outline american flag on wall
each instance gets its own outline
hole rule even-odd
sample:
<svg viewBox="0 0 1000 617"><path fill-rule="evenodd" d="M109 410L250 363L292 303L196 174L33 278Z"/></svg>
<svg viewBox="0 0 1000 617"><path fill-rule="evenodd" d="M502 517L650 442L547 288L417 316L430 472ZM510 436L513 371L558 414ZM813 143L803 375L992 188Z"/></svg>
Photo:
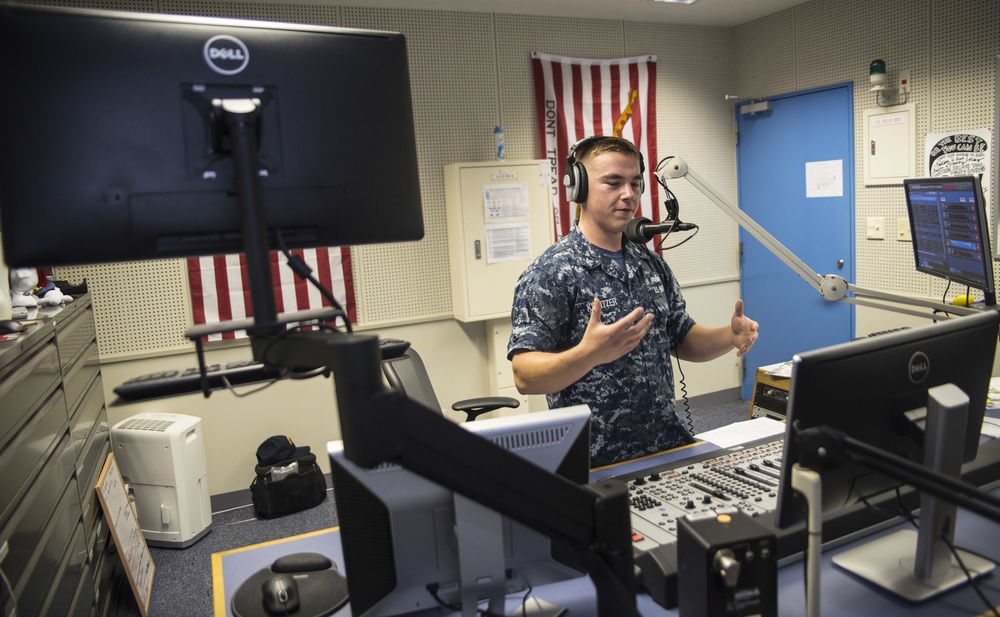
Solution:
<svg viewBox="0 0 1000 617"><path fill-rule="evenodd" d="M187 258L187 264L192 301L193 319L195 325L248 318L253 316L245 259L243 254ZM309 265L315 277L333 294L347 313L351 322L356 324L356 308L349 249L344 247L291 250ZM329 302L308 282L298 278L286 264L285 256L279 252L271 252L271 270L277 313L284 313L331 306ZM207 340L224 340L246 337L244 330L210 335Z"/></svg>
<svg viewBox="0 0 1000 617"><path fill-rule="evenodd" d="M634 143L643 155L645 166L645 189L637 214L658 222L659 187L652 172L657 163L655 109L656 55L608 60L598 60L563 57L533 52L532 57L540 143L551 168L553 204L557 239L569 233L576 215L575 208L566 200L562 177L570 147L581 139L596 135L611 135L623 137Z"/></svg>

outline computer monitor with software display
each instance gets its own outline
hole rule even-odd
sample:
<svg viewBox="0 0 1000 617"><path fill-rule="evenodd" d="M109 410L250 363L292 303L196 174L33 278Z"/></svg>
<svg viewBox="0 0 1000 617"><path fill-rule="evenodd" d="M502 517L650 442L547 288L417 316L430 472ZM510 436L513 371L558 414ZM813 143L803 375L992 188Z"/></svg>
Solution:
<svg viewBox="0 0 1000 617"><path fill-rule="evenodd" d="M0 7L0 154L0 217L7 265L26 267L100 263L242 252L244 241L231 135L226 130L221 101L250 101L255 103L258 174L269 246L277 249L275 231L279 229L288 247L334 246L419 239L424 235L405 39L400 34L305 25L150 14L24 7L7 4Z"/></svg>
<svg viewBox="0 0 1000 617"><path fill-rule="evenodd" d="M476 557L503 557L499 564L501 580L494 580L472 595L479 596L493 592L526 591L542 584L583 575L554 558L552 543L544 536L524 526L469 503L460 504L456 515L456 494L395 464L385 463L367 470L345 459L342 442L331 442L329 449L333 482L353 614L368 617L396 615L440 606L428 588L432 585L443 602L459 603L461 578L482 580L482 564L476 562ZM582 485L589 480L589 410L585 405L567 408L464 423L463 427L549 471ZM476 554L482 547L470 546L459 556L463 542L501 542L501 551L494 555ZM462 537L462 531L479 537ZM461 510L473 505L473 513Z"/></svg>
<svg viewBox="0 0 1000 617"><path fill-rule="evenodd" d="M909 218L916 269L921 272L961 284L983 292L986 305L996 304L993 264L985 202L979 176L963 176L904 180L904 189Z"/></svg>
<svg viewBox="0 0 1000 617"><path fill-rule="evenodd" d="M782 528L802 523L806 510L803 498L792 487L792 465L800 460L802 449L798 439L802 432L813 427L830 427L889 454L920 463L937 436L909 431L910 421L906 414L928 406L928 390L952 383L968 396L967 421L956 441L947 445L960 461L970 461L976 457L1000 328L1000 312L990 311L802 353L795 355L789 393L787 425L775 524ZM834 512L863 500L875 499L901 484L875 469L847 460L838 466L822 471L822 512Z"/></svg>

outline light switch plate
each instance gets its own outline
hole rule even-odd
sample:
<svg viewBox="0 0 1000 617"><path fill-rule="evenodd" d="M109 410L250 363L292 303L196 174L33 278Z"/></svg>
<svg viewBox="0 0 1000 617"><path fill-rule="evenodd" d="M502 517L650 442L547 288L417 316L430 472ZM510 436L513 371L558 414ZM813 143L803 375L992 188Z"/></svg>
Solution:
<svg viewBox="0 0 1000 617"><path fill-rule="evenodd" d="M897 218L897 227L896 240L902 242L912 242L911 231L908 218Z"/></svg>
<svg viewBox="0 0 1000 617"><path fill-rule="evenodd" d="M867 233L866 235L867 239L885 239L885 224L884 217L868 217L867 222Z"/></svg>

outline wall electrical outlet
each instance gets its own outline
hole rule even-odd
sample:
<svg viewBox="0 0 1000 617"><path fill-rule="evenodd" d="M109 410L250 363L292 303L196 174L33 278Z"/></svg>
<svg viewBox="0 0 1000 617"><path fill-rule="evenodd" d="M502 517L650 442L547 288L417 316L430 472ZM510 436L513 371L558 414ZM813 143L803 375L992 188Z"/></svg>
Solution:
<svg viewBox="0 0 1000 617"><path fill-rule="evenodd" d="M898 218L897 221L896 240L900 242L912 242L911 231L908 218Z"/></svg>
<svg viewBox="0 0 1000 617"><path fill-rule="evenodd" d="M899 94L905 94L909 93L910 89L910 70L901 70L899 73Z"/></svg>
<svg viewBox="0 0 1000 617"><path fill-rule="evenodd" d="M868 217L867 222L867 239L885 239L885 222L884 217Z"/></svg>

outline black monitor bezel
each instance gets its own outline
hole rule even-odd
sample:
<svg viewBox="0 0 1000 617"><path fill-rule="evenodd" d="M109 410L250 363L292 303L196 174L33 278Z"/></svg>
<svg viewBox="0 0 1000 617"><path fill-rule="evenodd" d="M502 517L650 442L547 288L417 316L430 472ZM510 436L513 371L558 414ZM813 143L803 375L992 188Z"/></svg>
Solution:
<svg viewBox="0 0 1000 617"><path fill-rule="evenodd" d="M922 178L908 178L903 180L904 192L910 228L915 269L919 272L960 284L982 291L985 296L987 304L995 304L995 280L986 202L983 194L980 176L975 175ZM914 214L914 205L910 193L922 185L936 185L955 182L972 182L972 192L978 219L977 233L981 244L985 248L981 262L982 270L982 277L973 277L926 265L921 258L922 247Z"/></svg>
<svg viewBox="0 0 1000 617"><path fill-rule="evenodd" d="M420 240L424 232L406 39L401 33L301 24L86 9L5 5L0 6L0 75L7 91L18 95L0 97L0 206L6 262L11 267L86 265L243 252L245 246L233 164L206 154L199 138L210 144L212 131L199 126L209 107L191 88L205 85L210 95L259 98L260 179L268 249L281 249L276 232L280 230L289 249ZM220 36L238 37L248 48L248 68L233 75L218 74L207 59L208 40Z"/></svg>

